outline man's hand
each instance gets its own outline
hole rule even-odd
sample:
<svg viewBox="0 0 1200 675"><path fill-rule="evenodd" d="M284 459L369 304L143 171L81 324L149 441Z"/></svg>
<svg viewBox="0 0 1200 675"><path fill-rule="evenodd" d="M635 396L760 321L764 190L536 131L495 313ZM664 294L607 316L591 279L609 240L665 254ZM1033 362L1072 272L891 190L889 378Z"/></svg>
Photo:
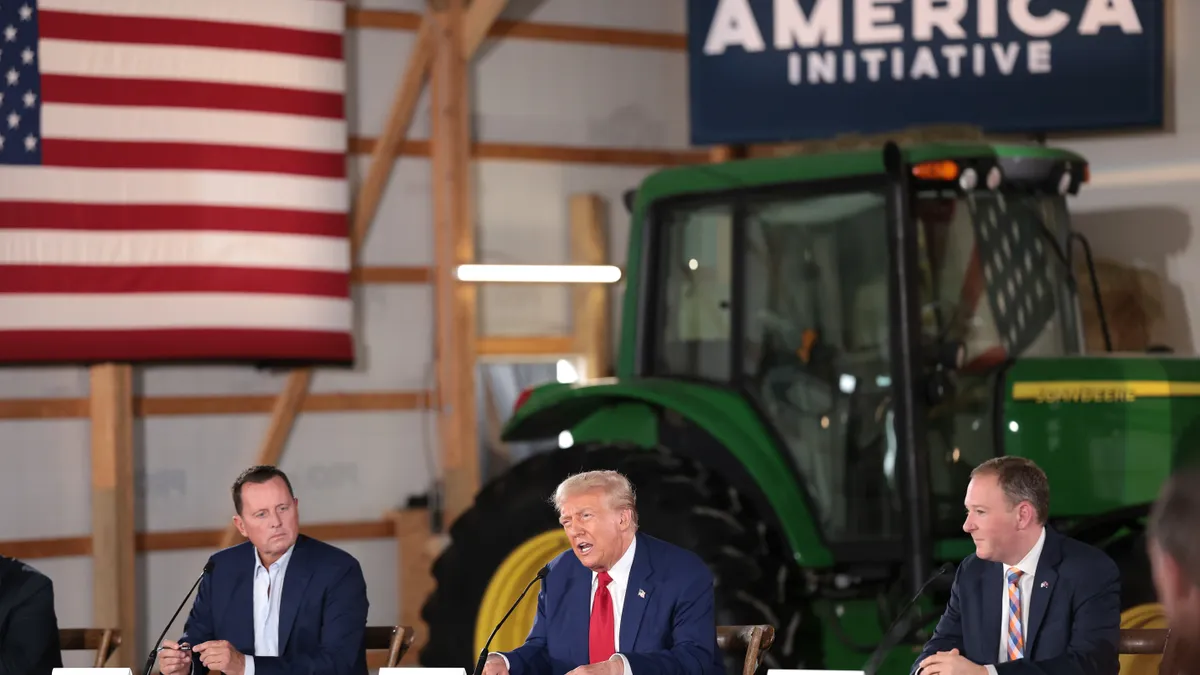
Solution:
<svg viewBox="0 0 1200 675"><path fill-rule="evenodd" d="M960 651L956 648L946 652L939 652L924 659L920 665L920 675L986 675L987 670L984 666L976 664L960 655Z"/></svg>
<svg viewBox="0 0 1200 675"><path fill-rule="evenodd" d="M509 675L509 670L504 658L497 654L489 654L486 659L481 675Z"/></svg>
<svg viewBox="0 0 1200 675"><path fill-rule="evenodd" d="M185 675L191 671L191 653L182 649L187 643L180 644L170 640L163 640L162 648L158 655L160 672L164 675Z"/></svg>
<svg viewBox="0 0 1200 675"><path fill-rule="evenodd" d="M219 671L227 675L244 675L245 663L245 657L227 641L220 640L204 642L193 647L193 651L200 655L201 663L211 671Z"/></svg>
<svg viewBox="0 0 1200 675"><path fill-rule="evenodd" d="M615 655L611 658L603 662L579 666L571 671L566 675L623 675L624 671L624 667L623 663L619 657Z"/></svg>

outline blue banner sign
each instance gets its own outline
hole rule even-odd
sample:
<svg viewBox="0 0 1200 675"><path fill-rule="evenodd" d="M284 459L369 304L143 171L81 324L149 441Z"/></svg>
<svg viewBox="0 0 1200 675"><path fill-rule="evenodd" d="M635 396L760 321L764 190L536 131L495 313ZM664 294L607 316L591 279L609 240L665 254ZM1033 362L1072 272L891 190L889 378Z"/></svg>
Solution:
<svg viewBox="0 0 1200 675"><path fill-rule="evenodd" d="M1162 127L1164 114L1164 0L688 0L688 31L691 136L695 145L782 142L850 133L880 133L916 125L971 124L992 132L1023 133Z"/></svg>

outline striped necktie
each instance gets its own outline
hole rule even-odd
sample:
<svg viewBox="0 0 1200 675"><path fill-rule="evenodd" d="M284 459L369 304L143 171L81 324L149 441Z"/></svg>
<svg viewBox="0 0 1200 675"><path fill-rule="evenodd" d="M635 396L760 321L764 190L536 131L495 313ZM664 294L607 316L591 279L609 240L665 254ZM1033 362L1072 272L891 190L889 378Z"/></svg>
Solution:
<svg viewBox="0 0 1200 675"><path fill-rule="evenodd" d="M1022 658L1024 649L1023 632L1023 619L1021 611L1022 605L1019 581L1023 571L1016 568L1009 568L1007 593L1009 612L1007 636L1007 653L1008 661L1013 661Z"/></svg>

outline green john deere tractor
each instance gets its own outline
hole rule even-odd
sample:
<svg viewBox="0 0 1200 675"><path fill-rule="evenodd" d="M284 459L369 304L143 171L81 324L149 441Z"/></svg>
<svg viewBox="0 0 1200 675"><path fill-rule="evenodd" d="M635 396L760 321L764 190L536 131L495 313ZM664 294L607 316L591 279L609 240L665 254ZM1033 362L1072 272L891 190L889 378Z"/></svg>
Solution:
<svg viewBox="0 0 1200 675"><path fill-rule="evenodd" d="M1070 151L981 141L929 142L665 169L647 178L630 199L632 222L616 377L579 384L548 383L523 393L503 435L506 441L554 438L569 430L574 445L533 455L482 488L472 508L451 525L451 542L434 565L437 588L422 610L430 631L422 662L470 667L490 632L543 563L570 547L547 500L557 483L571 473L600 467L622 470L637 487L641 529L701 554L715 574L718 624L772 624L777 631L766 665L905 673L944 606L952 574L943 574L908 612L902 611L935 569L974 551L962 529L964 492L973 466L999 454L1030 456L1046 470L1052 484L1052 520L1059 529L1104 548L1122 566L1125 626L1161 626L1144 550L1142 520L1163 479L1200 438L1200 362L1151 353L1085 355L1080 305L1075 277L1072 252L1082 247L1096 287L1088 246L1069 226L1067 201L1088 179L1087 161ZM497 635L493 650L521 644L536 609L531 592Z"/></svg>

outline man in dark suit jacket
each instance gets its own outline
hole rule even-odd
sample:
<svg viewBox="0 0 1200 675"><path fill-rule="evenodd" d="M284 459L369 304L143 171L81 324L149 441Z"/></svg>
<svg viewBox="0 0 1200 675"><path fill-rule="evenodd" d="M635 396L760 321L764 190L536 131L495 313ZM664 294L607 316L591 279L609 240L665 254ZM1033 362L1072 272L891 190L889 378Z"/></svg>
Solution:
<svg viewBox="0 0 1200 675"><path fill-rule="evenodd" d="M17 559L0 556L0 675L51 675L53 669L62 667L58 628L54 604L53 584L48 577Z"/></svg>
<svg viewBox="0 0 1200 675"><path fill-rule="evenodd" d="M1116 675L1120 669L1117 648L1120 626L1120 573L1114 562L1101 550L1064 536L1046 525L1050 492L1044 472L1031 461L1020 457L998 457L979 466L972 473L965 500L967 516L964 528L973 538L977 551L958 566L948 607L912 669L922 675Z"/></svg>
<svg viewBox="0 0 1200 675"><path fill-rule="evenodd" d="M555 558L539 592L535 621L524 644L511 652L489 654L483 675L723 675L723 665L717 647L712 574L697 555L638 531L633 490L626 478L615 471L597 471L574 475L560 485L554 496L562 524L573 546Z"/></svg>
<svg viewBox="0 0 1200 675"><path fill-rule="evenodd" d="M286 475L274 467L253 467L240 475L233 488L236 527L250 540L212 555L213 569L201 582L180 642L166 641L159 658L163 675L189 674L193 658L198 672L206 668L232 675L363 675L367 673L365 638L368 603L365 581L358 561L338 548L298 534L298 504ZM190 645L191 657L180 645Z"/></svg>

